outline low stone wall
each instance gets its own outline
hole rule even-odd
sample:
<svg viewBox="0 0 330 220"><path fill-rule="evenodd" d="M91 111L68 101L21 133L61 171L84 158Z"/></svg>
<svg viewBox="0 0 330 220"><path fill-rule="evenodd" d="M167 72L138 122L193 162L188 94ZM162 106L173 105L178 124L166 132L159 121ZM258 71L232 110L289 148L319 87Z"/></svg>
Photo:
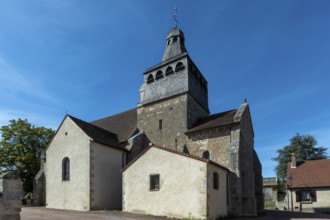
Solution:
<svg viewBox="0 0 330 220"><path fill-rule="evenodd" d="M0 220L20 220L21 202L23 192L22 187L22 182L18 176L10 172L8 173L0 174Z"/></svg>

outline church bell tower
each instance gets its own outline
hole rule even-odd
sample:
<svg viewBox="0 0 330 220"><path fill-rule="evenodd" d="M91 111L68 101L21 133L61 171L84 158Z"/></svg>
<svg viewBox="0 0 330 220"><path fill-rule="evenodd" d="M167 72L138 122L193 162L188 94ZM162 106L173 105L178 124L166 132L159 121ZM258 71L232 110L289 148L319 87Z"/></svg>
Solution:
<svg viewBox="0 0 330 220"><path fill-rule="evenodd" d="M140 101L138 105L138 128L146 134L151 142L159 145L164 146L181 151L186 142L185 132L200 118L209 114L208 101L208 94L207 81L189 56L185 47L185 42L184 33L178 27L174 27L168 34L166 40L166 48L161 63L158 64L148 69L144 72L144 81L140 89Z"/></svg>

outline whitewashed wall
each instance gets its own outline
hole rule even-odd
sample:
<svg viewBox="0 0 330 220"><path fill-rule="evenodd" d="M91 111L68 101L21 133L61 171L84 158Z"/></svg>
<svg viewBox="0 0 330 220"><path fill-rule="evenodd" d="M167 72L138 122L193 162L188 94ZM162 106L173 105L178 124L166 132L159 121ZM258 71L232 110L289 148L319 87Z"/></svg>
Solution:
<svg viewBox="0 0 330 220"><path fill-rule="evenodd" d="M90 141L88 136L68 117L66 117L46 152L45 174L46 178L46 206L49 208L73 210L81 210L86 211L90 210ZM67 156L70 160L70 181L62 181L62 160Z"/></svg>
<svg viewBox="0 0 330 220"><path fill-rule="evenodd" d="M91 209L96 209L100 210L105 209L117 210L122 208L122 175L121 171L122 167L122 159L123 151L107 146L94 142L92 142L91 161Z"/></svg>
<svg viewBox="0 0 330 220"><path fill-rule="evenodd" d="M187 217L199 219L205 219L207 214L207 163L153 147L123 172L123 210L129 212L180 218L185 218ZM149 191L149 176L152 174L160 174L160 191Z"/></svg>
<svg viewBox="0 0 330 220"><path fill-rule="evenodd" d="M209 209L208 217L211 219L215 219L219 217L222 217L227 216L227 171L212 164L208 164L208 211ZM214 190L213 185L213 173L216 172L219 176L219 188Z"/></svg>
<svg viewBox="0 0 330 220"><path fill-rule="evenodd" d="M320 189L316 189L316 202L306 202L302 203L302 211L312 211L315 209L323 209L323 210L327 209L326 211L330 212L330 188L318 188ZM300 208L300 202L296 202L296 194L294 190L292 193L293 206L294 210L298 211ZM287 194L287 198L289 201L289 208L287 209L291 210L291 194L289 190Z"/></svg>

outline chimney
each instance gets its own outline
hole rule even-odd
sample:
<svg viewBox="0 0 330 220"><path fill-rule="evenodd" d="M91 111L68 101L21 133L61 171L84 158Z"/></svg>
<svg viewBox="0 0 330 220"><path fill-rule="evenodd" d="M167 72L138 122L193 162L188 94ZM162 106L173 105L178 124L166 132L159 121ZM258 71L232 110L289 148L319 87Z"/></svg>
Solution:
<svg viewBox="0 0 330 220"><path fill-rule="evenodd" d="M291 156L291 168L296 168L296 157L295 153L292 153Z"/></svg>

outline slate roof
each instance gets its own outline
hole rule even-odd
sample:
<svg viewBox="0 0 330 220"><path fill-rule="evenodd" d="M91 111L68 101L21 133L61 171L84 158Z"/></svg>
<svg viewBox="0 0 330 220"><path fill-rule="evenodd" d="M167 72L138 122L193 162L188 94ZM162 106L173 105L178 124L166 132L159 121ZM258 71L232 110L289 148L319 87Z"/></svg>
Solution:
<svg viewBox="0 0 330 220"><path fill-rule="evenodd" d="M307 188L312 187L312 188L319 187L330 187L330 160L311 160L309 161L305 161L301 163L297 163L297 164L296 168L291 168L291 162L288 163L287 172L287 184L289 188ZM291 182L288 178L291 173L292 179L292 187L291 186Z"/></svg>
<svg viewBox="0 0 330 220"><path fill-rule="evenodd" d="M68 115L69 118L73 120L75 124L81 128L87 135L95 141L103 144L112 146L113 147L119 147L119 143L117 135L111 132L99 127L92 124L79 119L74 117L70 115Z"/></svg>
<svg viewBox="0 0 330 220"><path fill-rule="evenodd" d="M228 111L215 114L211 115L201 118L194 124L192 128L187 131L186 133L189 133L202 130L229 125L237 122L234 121L234 117L237 111L237 109L233 109L235 110L230 110Z"/></svg>
<svg viewBox="0 0 330 220"><path fill-rule="evenodd" d="M123 142L130 138L137 130L137 109L135 108L130 110L114 115L97 120L91 122L91 124L93 124L104 129L112 132L117 134L119 141L119 142Z"/></svg>

